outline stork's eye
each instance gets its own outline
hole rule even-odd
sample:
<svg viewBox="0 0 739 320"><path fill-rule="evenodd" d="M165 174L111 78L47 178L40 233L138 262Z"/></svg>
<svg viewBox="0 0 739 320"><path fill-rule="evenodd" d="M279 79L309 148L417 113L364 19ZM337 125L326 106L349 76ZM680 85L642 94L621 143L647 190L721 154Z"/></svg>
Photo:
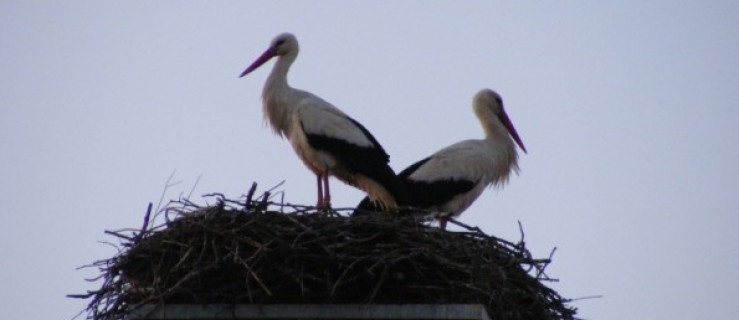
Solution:
<svg viewBox="0 0 739 320"><path fill-rule="evenodd" d="M277 47L278 47L284 44L285 42L285 40L281 39L277 41L276 42L274 46Z"/></svg>

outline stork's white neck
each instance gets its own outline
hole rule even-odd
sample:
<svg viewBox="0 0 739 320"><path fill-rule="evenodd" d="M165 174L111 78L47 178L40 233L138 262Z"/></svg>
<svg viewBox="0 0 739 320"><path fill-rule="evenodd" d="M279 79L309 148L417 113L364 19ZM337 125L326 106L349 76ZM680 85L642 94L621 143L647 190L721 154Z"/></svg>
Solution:
<svg viewBox="0 0 739 320"><path fill-rule="evenodd" d="M279 135L289 135L290 126L289 121L292 110L290 102L294 89L289 86L287 79L288 72L297 55L296 50L279 57L278 58L264 86L262 95L263 101L263 109L265 120L267 120L275 133Z"/></svg>
<svg viewBox="0 0 739 320"><path fill-rule="evenodd" d="M485 134L487 140L505 139L512 140L509 136L507 130L503 125L497 116L493 112L490 108L484 105L474 105L474 111L480 122Z"/></svg>
<svg viewBox="0 0 739 320"><path fill-rule="evenodd" d="M488 107L480 105L475 105L474 110L482 126L485 133L485 140L494 151L493 154L497 157L496 161L500 164L506 164L495 167L502 169L493 173L494 181L505 182L511 170L517 173L518 169L517 161L518 156L514 142L507 129L499 119L497 115L492 112Z"/></svg>
<svg viewBox="0 0 739 320"><path fill-rule="evenodd" d="M266 82L264 89L263 95L266 96L269 94L274 94L275 91L280 92L278 91L284 90L289 88L287 80L287 75L289 70L297 55L291 52L285 55L278 57L276 62Z"/></svg>

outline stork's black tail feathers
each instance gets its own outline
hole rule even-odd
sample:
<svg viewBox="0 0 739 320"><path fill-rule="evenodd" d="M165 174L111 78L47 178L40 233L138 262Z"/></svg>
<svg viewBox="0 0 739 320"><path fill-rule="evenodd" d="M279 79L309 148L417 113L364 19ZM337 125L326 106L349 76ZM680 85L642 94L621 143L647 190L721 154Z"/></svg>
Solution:
<svg viewBox="0 0 739 320"><path fill-rule="evenodd" d="M352 214L352 216L359 216L383 212L383 210L367 197L364 197L360 202L355 209Z"/></svg>
<svg viewBox="0 0 739 320"><path fill-rule="evenodd" d="M376 181L387 189L387 190L393 197L398 207L404 207L412 204L410 190L408 187L407 179L410 174L418 168L416 167L408 168L396 176L395 174L388 165L387 168L381 173L376 175ZM365 197L357 206L351 216L357 216L382 212L387 212L380 204L373 201L368 197Z"/></svg>
<svg viewBox="0 0 739 320"><path fill-rule="evenodd" d="M392 183L388 183L394 188L392 190L388 189L395 199L398 207L416 206L419 205L414 199L419 197L413 195L415 190L408 179L413 173L430 159L430 157L421 160L408 167L395 176ZM382 208L372 201L366 196L357 206L355 210L351 215L355 216L383 212L385 211Z"/></svg>
<svg viewBox="0 0 739 320"><path fill-rule="evenodd" d="M395 173L389 165L384 166L386 167L378 167L370 173L375 181L387 190L388 193L392 196L396 206L403 206L407 201L406 190L403 186L403 181L396 176ZM367 196L366 199L361 202L365 203L364 208L368 209L372 208L371 211L384 211L380 203L373 202Z"/></svg>

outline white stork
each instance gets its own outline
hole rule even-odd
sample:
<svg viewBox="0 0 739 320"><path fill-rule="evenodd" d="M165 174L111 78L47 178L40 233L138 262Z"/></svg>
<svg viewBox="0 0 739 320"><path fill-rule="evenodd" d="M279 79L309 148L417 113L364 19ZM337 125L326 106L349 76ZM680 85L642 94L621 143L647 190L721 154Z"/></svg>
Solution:
<svg viewBox="0 0 739 320"><path fill-rule="evenodd" d="M483 89L474 96L473 108L485 132L485 140L466 140L453 144L414 164L397 174L405 190L406 202L402 204L438 213L434 215L439 219L441 229L445 229L450 217L458 216L470 206L488 186L502 186L508 179L511 172L518 172L516 142L525 153L525 148L510 119L504 109L501 97L495 92L489 89ZM365 198L359 205L355 215L368 211L378 210Z"/></svg>
<svg viewBox="0 0 739 320"><path fill-rule="evenodd" d="M388 166L389 156L378 142L366 128L331 104L308 92L290 87L287 80L287 74L299 51L299 46L296 37L289 33L283 33L274 38L267 50L250 65L239 77L245 76L272 58L277 56L277 60L265 84L262 94L264 116L276 134L287 138L297 154L307 167L316 175L318 192L317 208L330 208L329 174L342 181L366 192L371 200L387 210L396 208L397 179L393 170Z"/></svg>

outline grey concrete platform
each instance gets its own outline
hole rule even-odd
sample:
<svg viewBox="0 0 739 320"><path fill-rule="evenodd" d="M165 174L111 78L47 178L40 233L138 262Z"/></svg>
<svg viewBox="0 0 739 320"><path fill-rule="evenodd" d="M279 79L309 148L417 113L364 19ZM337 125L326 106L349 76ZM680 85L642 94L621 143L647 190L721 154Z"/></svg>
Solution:
<svg viewBox="0 0 739 320"><path fill-rule="evenodd" d="M205 305L183 304L181 305L146 305L129 313L127 320L142 319L162 320L166 319L177 320L197 320L220 319L242 320L251 319L391 319L462 319L491 320L483 305L475 304L323 304L280 304L258 305Z"/></svg>

